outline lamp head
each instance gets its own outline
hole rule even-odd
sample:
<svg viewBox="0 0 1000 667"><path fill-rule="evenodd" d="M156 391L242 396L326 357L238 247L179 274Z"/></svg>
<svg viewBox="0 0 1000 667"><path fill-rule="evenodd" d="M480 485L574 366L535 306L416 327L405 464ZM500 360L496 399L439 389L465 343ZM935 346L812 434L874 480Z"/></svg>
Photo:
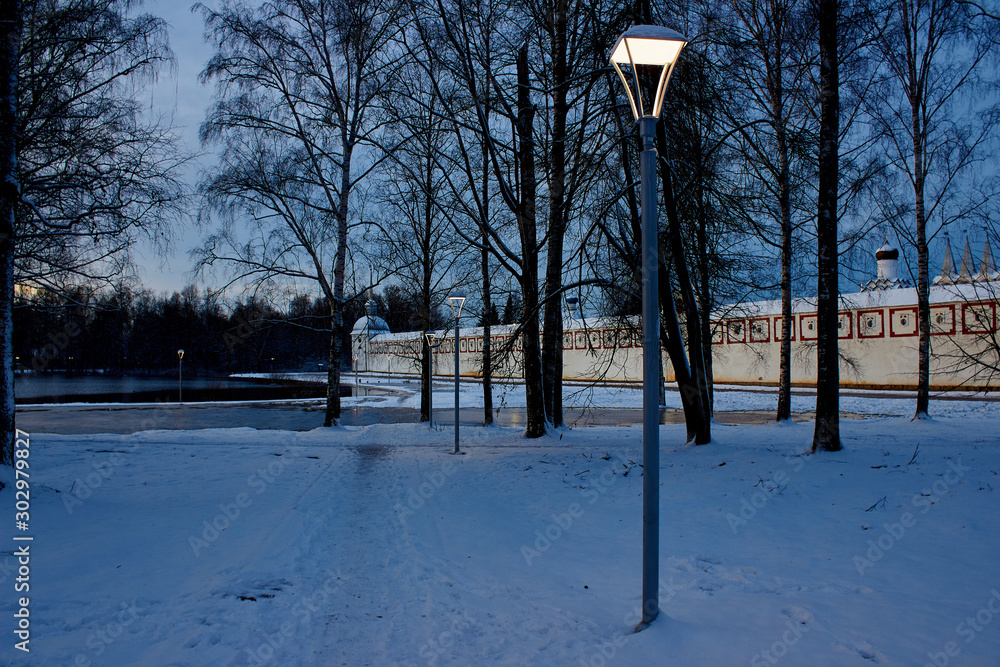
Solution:
<svg viewBox="0 0 1000 667"><path fill-rule="evenodd" d="M627 30L620 35L609 55L609 59L625 86L634 117L637 121L644 116L658 118L662 110L662 101L670 75L682 49L687 43L687 39L676 31L660 26L638 25ZM637 66L659 67L659 81L649 114L645 112L637 72ZM630 86L626 75L623 71L623 66L631 69L634 86Z"/></svg>
<svg viewBox="0 0 1000 667"><path fill-rule="evenodd" d="M462 308L467 297L465 293L456 289L448 296L448 300L451 306L455 318L457 319L461 317Z"/></svg>

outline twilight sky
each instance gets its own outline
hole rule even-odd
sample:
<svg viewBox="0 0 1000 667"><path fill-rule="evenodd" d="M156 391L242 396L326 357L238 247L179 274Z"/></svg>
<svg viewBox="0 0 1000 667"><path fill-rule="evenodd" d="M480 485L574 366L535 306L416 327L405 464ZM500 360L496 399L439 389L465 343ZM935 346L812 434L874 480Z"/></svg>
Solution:
<svg viewBox="0 0 1000 667"><path fill-rule="evenodd" d="M202 39L203 30L200 13L191 13L192 0L147 0L138 9L163 18L169 24L169 40L176 59L175 71L164 71L152 92L150 101L154 112L164 113L183 138L186 150L195 151L199 149L197 133L211 95L211 87L201 85L197 78L212 52ZM169 255L161 260L145 243L138 248L139 275L144 285L156 291L179 291L192 280L190 275L191 265L187 252L198 244L203 233L190 225L177 230L174 244ZM211 158L206 156L192 164L187 173L188 182L194 186L204 166L210 164ZM205 4L212 6L221 4L215 0L206 0Z"/></svg>

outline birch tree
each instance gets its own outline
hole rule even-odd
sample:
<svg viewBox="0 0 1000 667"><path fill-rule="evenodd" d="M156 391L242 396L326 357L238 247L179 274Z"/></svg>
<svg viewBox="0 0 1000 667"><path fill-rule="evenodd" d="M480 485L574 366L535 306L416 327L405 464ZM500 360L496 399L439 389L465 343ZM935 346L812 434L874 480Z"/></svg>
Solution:
<svg viewBox="0 0 1000 667"><path fill-rule="evenodd" d="M0 132L3 137L3 220L0 232L0 287L4 306L0 311L0 402L4 445L12 445L14 430L9 306L14 302L15 283L61 294L83 281L108 284L131 270L130 250L143 236L162 245L169 238L170 224L180 216L184 199L177 172L184 159L177 151L171 131L160 119L147 117L137 97L172 60L162 19L134 12L136 4L127 0L61 0L35 3L3 2L4 98Z"/></svg>
<svg viewBox="0 0 1000 667"><path fill-rule="evenodd" d="M776 421L791 420L791 368L793 249L796 232L807 216L796 210L796 193L801 191L804 167L810 163L813 150L807 144L812 138L810 114L804 99L809 81L810 51L813 36L807 25L805 3L794 0L732 0L729 4L728 30L724 32L728 68L735 84L727 109L731 109L730 124L739 139L745 155L746 186L759 193L759 206L746 207L744 217L764 244L775 248L779 253L781 314L778 396Z"/></svg>
<svg viewBox="0 0 1000 667"><path fill-rule="evenodd" d="M325 426L335 425L341 416L340 387L349 229L360 221L352 220L352 192L384 157L378 149L380 126L379 104L396 71L399 5L393 0L277 0L254 7L237 2L215 11L199 4L216 53L202 74L203 80L216 82L216 101L202 127L203 142L222 144L221 164L202 185L209 206L224 214L227 226L207 240L201 256L202 265L227 262L243 275L260 281L273 277L316 282L329 304L331 330ZM235 230L249 220L254 240L243 244Z"/></svg>
<svg viewBox="0 0 1000 667"><path fill-rule="evenodd" d="M882 206L899 233L915 247L917 256L918 355L917 398L914 420L928 417L931 336L929 296L930 285L929 244L935 233L951 221L964 218L985 202L969 184L976 168L991 152L987 144L1000 119L1000 109L986 81L995 82L995 60L988 60L991 46L988 29L981 30L974 15L975 4L942 0L893 0L889 7L886 27L877 43L876 53L883 60L885 76L874 97L870 113L892 169L909 188L909 205L897 208ZM940 226L930 224L936 218L943 222Z"/></svg>
<svg viewBox="0 0 1000 667"><path fill-rule="evenodd" d="M819 96L820 116L818 158L817 266L818 270L817 311L817 391L815 426L812 451L837 451L841 449L839 433L839 382L838 317L839 304L838 237L839 137L840 132L839 103L839 23L838 0L817 0L815 6L818 29L819 57Z"/></svg>

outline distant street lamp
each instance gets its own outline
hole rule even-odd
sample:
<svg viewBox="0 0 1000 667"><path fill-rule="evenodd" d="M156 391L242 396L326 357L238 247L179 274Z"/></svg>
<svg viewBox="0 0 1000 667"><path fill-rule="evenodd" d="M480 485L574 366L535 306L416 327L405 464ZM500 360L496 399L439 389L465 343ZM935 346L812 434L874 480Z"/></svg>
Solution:
<svg viewBox="0 0 1000 667"><path fill-rule="evenodd" d="M436 330L425 331L425 336L431 356L429 364L430 370L428 397L428 413L430 429L434 427L433 416L433 351L442 345L444 341L443 339L436 343L434 342L437 336Z"/></svg>
<svg viewBox="0 0 1000 667"><path fill-rule="evenodd" d="M460 331L459 322L463 306L467 296L459 290L454 290L447 298L452 309L455 320L454 361L455 359L454 373L455 395L455 443L454 454L461 453L459 447L459 361Z"/></svg>
<svg viewBox="0 0 1000 667"><path fill-rule="evenodd" d="M179 363L179 374L178 378L179 396L179 404L182 404L182 362L184 354L184 349L178 349L177 352Z"/></svg>
<svg viewBox="0 0 1000 667"><path fill-rule="evenodd" d="M681 50L687 42L684 36L665 27L641 25L630 28L620 35L608 58L625 86L632 112L638 125L643 149L640 155L641 203L643 365L643 531L642 618L635 631L644 630L659 614L658 591L659 531L659 364L658 259L655 126L661 114L665 90ZM653 71L659 79L649 114L645 110L639 76L639 67ZM623 66L631 70L632 86L624 70Z"/></svg>

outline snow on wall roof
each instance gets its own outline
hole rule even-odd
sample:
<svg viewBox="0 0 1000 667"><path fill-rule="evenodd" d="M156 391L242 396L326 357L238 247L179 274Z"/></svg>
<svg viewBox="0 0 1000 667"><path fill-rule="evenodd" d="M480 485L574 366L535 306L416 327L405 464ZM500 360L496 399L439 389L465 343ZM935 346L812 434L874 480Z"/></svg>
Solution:
<svg viewBox="0 0 1000 667"><path fill-rule="evenodd" d="M857 309L891 307L917 306L917 288L896 288L898 289L841 294L839 300L841 309ZM971 301L996 300L1000 295L1000 283L996 282L930 286L929 299L930 304L949 303L957 301ZM712 319L740 318L767 315L779 315L781 311L781 300L766 300L721 306L712 312ZM792 306L793 313L811 313L817 310L815 297L793 299Z"/></svg>

